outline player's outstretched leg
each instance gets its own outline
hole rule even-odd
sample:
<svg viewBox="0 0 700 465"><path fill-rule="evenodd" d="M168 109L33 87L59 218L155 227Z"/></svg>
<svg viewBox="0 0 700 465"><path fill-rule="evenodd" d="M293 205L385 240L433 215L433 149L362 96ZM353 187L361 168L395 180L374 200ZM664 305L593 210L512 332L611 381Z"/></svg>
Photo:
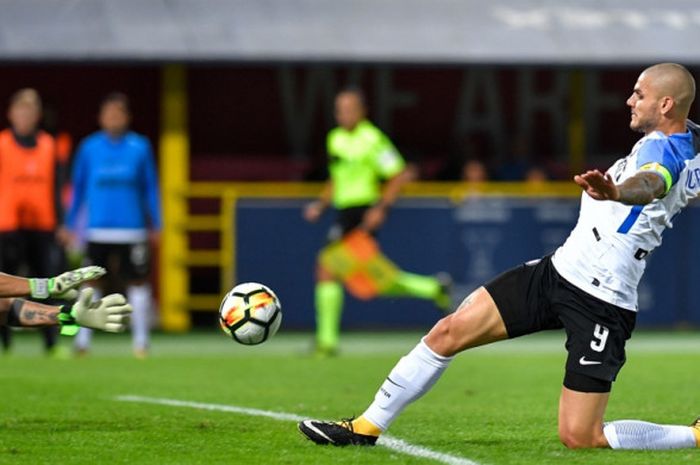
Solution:
<svg viewBox="0 0 700 465"><path fill-rule="evenodd" d="M354 419L344 419L339 422L327 422L315 420L305 420L299 423L298 427L301 433L317 444L322 445L326 445L331 444L336 446L357 445L361 445L370 446L375 445L379 433L372 435L361 434L355 432L353 423Z"/></svg>
<svg viewBox="0 0 700 465"><path fill-rule="evenodd" d="M315 294L316 316L316 354L322 356L331 356L337 353L340 337L340 328L344 297L342 285L336 281L330 280L323 280L316 283Z"/></svg>
<svg viewBox="0 0 700 465"><path fill-rule="evenodd" d="M133 308L131 323L133 342L133 353L136 358L147 358L150 342L150 319L152 303L152 298L151 289L149 284L132 284L127 287L127 293L128 301L132 304Z"/></svg>
<svg viewBox="0 0 700 465"><path fill-rule="evenodd" d="M635 420L623 420L606 423L603 431L611 448L616 449L657 450L691 448L700 447L700 417L689 426L671 425L663 425Z"/></svg>
<svg viewBox="0 0 700 465"><path fill-rule="evenodd" d="M362 416L351 421L329 422L306 420L299 423L299 430L309 439L318 444L330 444L338 446L351 445L370 445L375 443L368 438L378 438L408 405L418 399L432 387L442 374L455 354L463 350L507 338L507 332L500 314L492 298L484 288L480 288L466 299L456 312L441 319L411 352L402 358L393 369L380 388L371 404Z"/></svg>
<svg viewBox="0 0 700 465"><path fill-rule="evenodd" d="M446 272L440 272L435 275L440 285L439 291L433 300L438 309L446 313L450 312L453 308L452 298L453 280L451 275Z"/></svg>
<svg viewBox="0 0 700 465"><path fill-rule="evenodd" d="M603 423L603 418L610 392L583 392L575 391L564 386L560 398L559 421L559 435L562 442L567 448L584 448L607 447L616 449L657 450L667 449L694 448L700 443L700 417L691 426L663 425L634 420L625 420Z"/></svg>
<svg viewBox="0 0 700 465"><path fill-rule="evenodd" d="M447 367L452 358L438 355L427 346L424 338L410 353L401 359L391 372L377 393L374 401L361 417L352 421L345 420L338 422L326 422L314 420L306 420L299 423L299 429L307 438L320 445L331 444L336 446L355 445L373 445L377 438L401 412L405 407L428 391Z"/></svg>
<svg viewBox="0 0 700 465"><path fill-rule="evenodd" d="M385 296L405 296L431 300L433 301L438 309L444 312L448 312L452 307L450 292L452 285L452 277L447 273L441 272L434 276L426 276L402 271L397 275L395 284L390 288L381 294Z"/></svg>

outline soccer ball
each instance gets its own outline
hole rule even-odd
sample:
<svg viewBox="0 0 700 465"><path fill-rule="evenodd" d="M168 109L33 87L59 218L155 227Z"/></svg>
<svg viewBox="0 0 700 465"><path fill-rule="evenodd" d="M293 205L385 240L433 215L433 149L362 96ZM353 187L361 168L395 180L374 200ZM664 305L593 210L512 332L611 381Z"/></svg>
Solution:
<svg viewBox="0 0 700 465"><path fill-rule="evenodd" d="M249 282L236 285L222 300L219 311L219 320L222 330L236 341L245 345L254 345L262 343L275 334L279 328L282 319L281 306L279 300L272 290L263 284Z"/></svg>

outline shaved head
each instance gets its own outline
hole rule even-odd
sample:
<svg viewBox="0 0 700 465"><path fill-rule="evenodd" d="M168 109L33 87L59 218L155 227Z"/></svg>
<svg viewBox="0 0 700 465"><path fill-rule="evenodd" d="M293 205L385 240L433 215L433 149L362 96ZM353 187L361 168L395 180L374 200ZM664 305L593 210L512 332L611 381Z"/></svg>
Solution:
<svg viewBox="0 0 700 465"><path fill-rule="evenodd" d="M686 68L678 64L672 63L660 63L652 66L644 70L640 75L634 87L632 94L626 102L631 112L630 129L648 134L654 131L659 131L667 135L686 132L686 120L695 96L695 82L692 76Z"/></svg>
<svg viewBox="0 0 700 465"><path fill-rule="evenodd" d="M687 69L681 65L674 63L661 63L650 67L643 71L642 75L648 78L651 85L660 97L664 96L671 97L677 107L679 117L686 118L695 97L695 81L693 77Z"/></svg>

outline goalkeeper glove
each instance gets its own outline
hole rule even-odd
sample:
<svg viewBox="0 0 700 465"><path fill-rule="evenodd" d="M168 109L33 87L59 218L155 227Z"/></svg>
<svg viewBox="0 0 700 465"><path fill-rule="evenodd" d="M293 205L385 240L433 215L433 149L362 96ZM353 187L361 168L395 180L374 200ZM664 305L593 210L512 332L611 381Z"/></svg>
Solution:
<svg viewBox="0 0 700 465"><path fill-rule="evenodd" d="M31 293L31 297L38 299L56 298L58 299L71 300L77 298L79 292L76 288L85 282L95 280L106 274L106 269L96 266L88 266L63 273L56 277L50 278L33 278L29 279Z"/></svg>
<svg viewBox="0 0 700 465"><path fill-rule="evenodd" d="M78 299L69 310L67 306L63 306L58 316L61 327L61 334L71 336L75 335L80 327L84 327L109 332L124 332L129 322L129 316L132 311L132 307L121 294L112 294L93 302L92 297L95 291L91 288L86 288L80 292Z"/></svg>

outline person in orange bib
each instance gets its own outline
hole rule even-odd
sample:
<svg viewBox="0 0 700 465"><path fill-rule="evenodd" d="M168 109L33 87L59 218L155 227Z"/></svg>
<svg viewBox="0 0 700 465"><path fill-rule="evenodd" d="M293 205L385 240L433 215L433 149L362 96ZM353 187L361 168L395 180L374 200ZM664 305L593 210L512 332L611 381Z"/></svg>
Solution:
<svg viewBox="0 0 700 465"><path fill-rule="evenodd" d="M58 227L62 223L59 192L60 186L58 181L56 149L53 137L38 128L43 108L37 90L27 88L19 90L11 96L7 116L11 127L0 132L0 269L10 274L23 274L28 273L46 276L57 274L64 266L63 249L58 245L57 238L60 234ZM50 353L58 342L56 328L45 328L43 332L45 347ZM0 332L3 347L7 352L11 345L11 333L7 327L1 327Z"/></svg>

